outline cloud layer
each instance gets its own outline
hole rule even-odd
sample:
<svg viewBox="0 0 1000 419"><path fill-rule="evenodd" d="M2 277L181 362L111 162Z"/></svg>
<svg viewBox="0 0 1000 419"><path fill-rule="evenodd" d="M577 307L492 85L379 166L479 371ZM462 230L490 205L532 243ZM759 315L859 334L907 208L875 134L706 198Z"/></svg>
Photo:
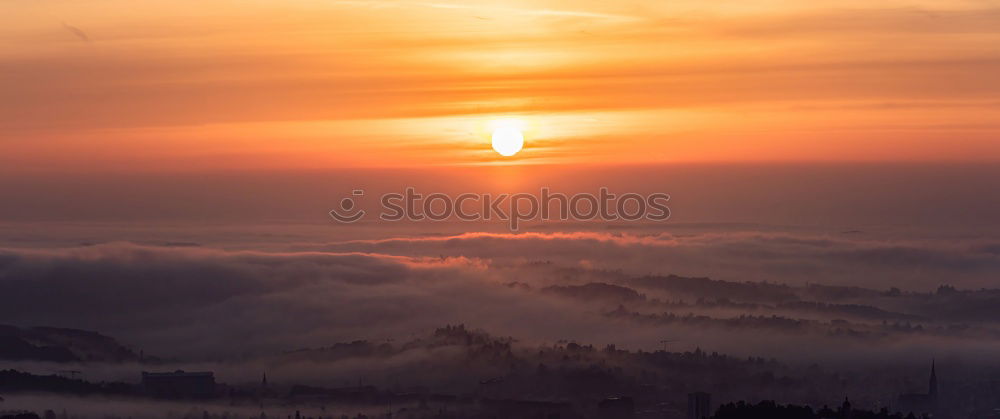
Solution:
<svg viewBox="0 0 1000 419"><path fill-rule="evenodd" d="M663 334L680 336L686 346L753 354L756 350L795 356L792 344L830 340L862 350L864 343L824 334L832 319L853 318L859 331L881 330L878 321L928 321L920 332L889 328L879 341L905 353L929 345L955 345L963 339L994 335L989 309L996 301L992 294L944 295L906 294L913 290L933 290L945 282L965 288L988 287L1000 266L994 243L906 240L885 241L785 233L693 234L568 232L519 234L469 233L452 236L366 239L324 244L290 243L285 250L241 251L189 246L150 246L121 242L85 247L44 250L10 249L0 252L0 316L21 325L45 325L95 330L115 336L152 354L204 360L236 354L259 354L361 339L380 341L417 336L442 325L463 323L530 342L549 342L563 339L636 348L654 348ZM809 334L787 333L764 322L746 331L731 327L742 314L810 319ZM662 282L635 278L673 273L711 277L729 282ZM688 322L645 321L645 317L686 316L692 313L721 319L707 328ZM645 297L616 300L610 286L594 285L573 293L573 287L590 283L605 283L634 288ZM945 332L943 320L983 326L960 333ZM767 281L770 285L739 291L742 281ZM990 339L979 346L969 341L960 344L974 353L992 344ZM817 282L841 286L817 289ZM596 298L579 298L597 289ZM889 288L904 288L899 298ZM761 340L759 332L777 337ZM619 302L626 306L612 314Z"/></svg>

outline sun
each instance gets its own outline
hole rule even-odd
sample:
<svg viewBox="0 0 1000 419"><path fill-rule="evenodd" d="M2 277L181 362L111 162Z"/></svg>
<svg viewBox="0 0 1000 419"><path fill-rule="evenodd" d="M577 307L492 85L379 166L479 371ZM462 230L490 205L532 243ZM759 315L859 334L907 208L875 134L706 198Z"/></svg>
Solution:
<svg viewBox="0 0 1000 419"><path fill-rule="evenodd" d="M515 119L500 119L492 122L493 131L492 134L492 146L495 151L501 155L507 157L512 156L517 153L523 148L524 142L524 137L522 131L523 123Z"/></svg>

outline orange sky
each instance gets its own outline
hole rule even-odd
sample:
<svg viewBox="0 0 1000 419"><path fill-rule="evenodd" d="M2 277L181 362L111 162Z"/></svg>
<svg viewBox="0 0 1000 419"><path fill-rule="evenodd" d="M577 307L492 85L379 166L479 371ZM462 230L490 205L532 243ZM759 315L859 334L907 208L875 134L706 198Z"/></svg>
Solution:
<svg viewBox="0 0 1000 419"><path fill-rule="evenodd" d="M80 170L167 170L428 166L527 163L639 163L726 161L1000 161L1000 1L829 1L753 0L736 2L674 1L465 1L297 0L140 2L119 0L11 0L0 6L0 166L13 171ZM526 149L513 158L504 159L490 150L488 125L492 119L514 116L526 122Z"/></svg>

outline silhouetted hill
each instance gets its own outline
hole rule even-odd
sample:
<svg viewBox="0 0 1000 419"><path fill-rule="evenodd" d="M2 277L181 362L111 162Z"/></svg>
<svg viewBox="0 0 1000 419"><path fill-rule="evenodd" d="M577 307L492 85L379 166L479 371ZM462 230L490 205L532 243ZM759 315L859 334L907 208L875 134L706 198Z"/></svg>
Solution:
<svg viewBox="0 0 1000 419"><path fill-rule="evenodd" d="M112 338L95 332L75 329L44 327L23 328L7 325L0 325L0 359L13 360L28 360L58 362L93 361L108 362L138 361L138 355Z"/></svg>
<svg viewBox="0 0 1000 419"><path fill-rule="evenodd" d="M551 286L542 289L542 292L584 300L596 300L616 303L637 301L644 300L645 297L633 289L617 285L602 283L588 283L583 285Z"/></svg>
<svg viewBox="0 0 1000 419"><path fill-rule="evenodd" d="M133 386L123 383L95 383L53 375L38 375L12 370L2 370L0 374L0 392L7 393L27 392L66 393L81 395L96 394L133 394L138 393Z"/></svg>
<svg viewBox="0 0 1000 419"><path fill-rule="evenodd" d="M787 285L762 282L735 282L711 279L706 277L686 277L674 275L666 276L649 276L627 279L626 283L635 287L654 289L680 294L686 294L694 296L712 296L716 298L728 298L733 300L754 302L777 303L800 300L794 289Z"/></svg>
<svg viewBox="0 0 1000 419"><path fill-rule="evenodd" d="M811 407L790 404L782 405L770 400L766 400L755 404L751 404L741 401L722 405L710 419L904 419L903 415L899 413L890 414L888 410L884 408L878 412L868 410L853 408L847 400L835 410L825 406L815 412ZM915 419L912 413L905 417L909 419Z"/></svg>

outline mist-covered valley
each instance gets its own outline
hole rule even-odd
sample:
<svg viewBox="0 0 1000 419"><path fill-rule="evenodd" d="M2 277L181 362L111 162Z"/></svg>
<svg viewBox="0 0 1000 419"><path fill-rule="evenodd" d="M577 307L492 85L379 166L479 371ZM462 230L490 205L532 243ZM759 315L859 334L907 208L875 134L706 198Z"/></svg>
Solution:
<svg viewBox="0 0 1000 419"><path fill-rule="evenodd" d="M973 241L948 238L870 237L857 233L760 229L724 234L700 226L684 231L590 229L564 232L421 234L382 238L372 234L334 243L314 233L272 241L271 247L200 244L195 233L166 232L159 243L111 240L67 247L6 248L0 257L0 318L9 319L0 348L0 368L34 376L55 375L88 382L91 387L37 382L10 374L0 392L13 407L27 394L54 392L63 397L109 398L137 403L146 399L139 372L211 371L232 404L246 410L270 397L276 411L321 406L351 415L390 404L420 406L436 399L443 410L482 409L481 400L568 403L583 413L607 397L627 395L641 410L683 418L687 394L704 390L717 402L767 400L819 406L851 397L857 407L900 408L899 395L923 391L933 359L950 402L972 409L994 399L969 391L995 381L1000 367L994 355L1000 347L1000 290L986 286L1000 259L988 237ZM910 274L919 279L912 288L894 278ZM258 394L265 374L272 394ZM700 266L714 275L691 275Z"/></svg>

